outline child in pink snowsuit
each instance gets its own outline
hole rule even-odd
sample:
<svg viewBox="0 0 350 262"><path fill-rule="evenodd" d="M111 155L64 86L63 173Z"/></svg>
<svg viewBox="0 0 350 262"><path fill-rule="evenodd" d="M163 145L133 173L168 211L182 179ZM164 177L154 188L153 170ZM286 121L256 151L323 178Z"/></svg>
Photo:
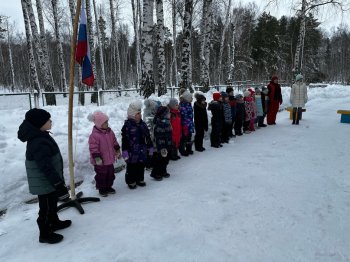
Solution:
<svg viewBox="0 0 350 262"><path fill-rule="evenodd" d="M116 137L114 133L108 125L108 121L109 119L107 115L99 111L97 111L88 117L90 121L94 122L94 126L91 134L89 138L90 161L93 166L96 173L95 178L96 183L96 187L99 191L100 195L105 197L109 194L114 194L116 191L112 187L113 183L115 179L114 170L114 163L120 155L120 147L117 141Z"/></svg>

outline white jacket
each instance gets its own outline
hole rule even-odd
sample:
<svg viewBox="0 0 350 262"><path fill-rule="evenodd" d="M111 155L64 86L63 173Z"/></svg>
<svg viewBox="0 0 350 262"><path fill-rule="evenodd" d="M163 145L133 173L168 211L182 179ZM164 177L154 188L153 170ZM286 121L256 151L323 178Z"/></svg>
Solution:
<svg viewBox="0 0 350 262"><path fill-rule="evenodd" d="M307 88L304 82L297 82L295 83L294 83L291 89L290 97L290 101L292 105L292 107L305 107L305 103L306 103L308 99L307 92Z"/></svg>

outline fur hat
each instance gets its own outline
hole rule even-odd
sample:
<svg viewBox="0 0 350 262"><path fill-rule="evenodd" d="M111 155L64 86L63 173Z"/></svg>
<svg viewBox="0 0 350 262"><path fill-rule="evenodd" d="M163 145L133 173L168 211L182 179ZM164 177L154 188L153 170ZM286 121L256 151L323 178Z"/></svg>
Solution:
<svg viewBox="0 0 350 262"><path fill-rule="evenodd" d="M100 111L96 111L93 113L88 115L88 120L94 123L97 128L101 128L104 123L109 120L109 117L107 115Z"/></svg>
<svg viewBox="0 0 350 262"><path fill-rule="evenodd" d="M301 81L303 79L303 75L299 74L297 76L296 74L295 80L297 81Z"/></svg>
<svg viewBox="0 0 350 262"><path fill-rule="evenodd" d="M173 109L174 108L178 105L179 105L178 100L176 98L172 98L170 99L168 104L169 108Z"/></svg>
<svg viewBox="0 0 350 262"><path fill-rule="evenodd" d="M192 96L192 94L187 90L186 90L182 93L181 97L182 97L184 101L189 102L191 102Z"/></svg>
<svg viewBox="0 0 350 262"><path fill-rule="evenodd" d="M271 81L273 81L277 79L278 81L278 77L275 75L274 74L271 78Z"/></svg>
<svg viewBox="0 0 350 262"><path fill-rule="evenodd" d="M229 94L229 93L234 91L232 87L227 87L226 89L226 93Z"/></svg>
<svg viewBox="0 0 350 262"><path fill-rule="evenodd" d="M141 101L134 101L130 103L128 109L127 108L127 113L128 117L133 118L134 118L136 114L141 113L142 104Z"/></svg>
<svg viewBox="0 0 350 262"><path fill-rule="evenodd" d="M200 92L196 92L194 95L194 96L198 102L205 101L206 99L206 97L201 93Z"/></svg>
<svg viewBox="0 0 350 262"><path fill-rule="evenodd" d="M213 95L213 100L215 101L219 101L220 97L221 99L221 94L218 92L214 92Z"/></svg>
<svg viewBox="0 0 350 262"><path fill-rule="evenodd" d="M46 110L42 109L33 108L26 112L25 116L25 120L26 120L32 124L35 127L39 129L51 118L51 115Z"/></svg>

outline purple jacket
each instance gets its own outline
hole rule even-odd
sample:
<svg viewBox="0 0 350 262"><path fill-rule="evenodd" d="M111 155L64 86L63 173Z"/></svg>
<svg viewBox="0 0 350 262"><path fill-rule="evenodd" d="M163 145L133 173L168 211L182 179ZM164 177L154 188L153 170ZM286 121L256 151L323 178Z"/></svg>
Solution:
<svg viewBox="0 0 350 262"><path fill-rule="evenodd" d="M129 119L125 121L121 131L122 137L122 150L128 152L129 158L128 163L138 163L147 161L147 157L152 147L153 150L153 144L151 139L149 130L145 122L141 120L138 124L133 119Z"/></svg>
<svg viewBox="0 0 350 262"><path fill-rule="evenodd" d="M94 126L91 134L90 135L89 140L90 160L91 164L96 165L95 157L99 157L103 160L103 165L111 165L115 162L116 158L115 154L120 148L114 133L110 128L106 129L100 129Z"/></svg>

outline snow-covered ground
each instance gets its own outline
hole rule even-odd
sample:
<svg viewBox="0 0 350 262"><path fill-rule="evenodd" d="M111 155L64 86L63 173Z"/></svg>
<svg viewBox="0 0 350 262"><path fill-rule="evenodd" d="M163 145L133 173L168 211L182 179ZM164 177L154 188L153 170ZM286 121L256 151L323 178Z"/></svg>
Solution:
<svg viewBox="0 0 350 262"><path fill-rule="evenodd" d="M71 227L61 231L65 238L57 245L39 244L36 222L38 204L23 204L32 197L28 192L24 163L25 145L17 139L17 131L27 109L22 101L12 102L10 109L0 108L2 119L0 126L0 210L8 209L0 219L0 261L159 261L208 261L277 262L302 261L333 262L350 261L350 172L350 153L349 124L341 124L336 109L350 109L350 86L329 86L325 88L314 88L309 90L309 99L300 126L292 126L287 110L278 114L277 125L260 129L251 134L236 138L220 149L210 148L208 139L205 143L207 150L169 164L168 170L172 177L159 182L152 180L146 170L147 187L130 191L124 183L124 172L118 173L115 185L118 194L101 199L101 202L84 204L85 215L81 215L73 207L59 213L61 219L71 219L73 223ZM76 191L83 191L85 196L98 196L93 183L94 172L88 161L89 157L87 140L93 125L87 119L87 115L98 108L93 105L74 107L74 137L75 179L85 181ZM67 106L60 105L55 107L44 107L51 113L53 122L53 136L60 146L64 159L67 164ZM120 132L126 113L127 105L134 98L122 97L99 108L110 116L110 125L120 141ZM284 107L289 105L289 88L283 88ZM65 175L68 184L67 165ZM210 100L211 92L206 96Z"/></svg>

